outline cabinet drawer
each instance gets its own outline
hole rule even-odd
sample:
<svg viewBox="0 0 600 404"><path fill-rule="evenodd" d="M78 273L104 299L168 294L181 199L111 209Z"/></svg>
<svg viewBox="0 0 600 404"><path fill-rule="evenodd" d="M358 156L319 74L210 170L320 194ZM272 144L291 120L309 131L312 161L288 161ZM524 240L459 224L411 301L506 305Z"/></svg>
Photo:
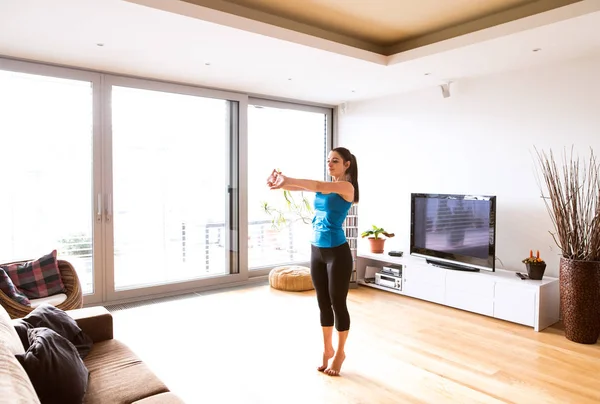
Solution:
<svg viewBox="0 0 600 404"><path fill-rule="evenodd" d="M486 296L475 294L467 293L463 291L455 289L447 288L445 295L445 305L489 316L493 316L494 310L494 303L493 294Z"/></svg>
<svg viewBox="0 0 600 404"><path fill-rule="evenodd" d="M445 290L443 286L431 286L426 284L415 283L404 278L403 293L409 296L420 299L440 304L444 304L444 300Z"/></svg>
<svg viewBox="0 0 600 404"><path fill-rule="evenodd" d="M534 326L535 322L536 291L535 289L510 283L504 283L498 282L495 286L494 309L494 317L505 320L529 326Z"/></svg>
<svg viewBox="0 0 600 404"><path fill-rule="evenodd" d="M458 291L462 291L467 294L481 296L492 300L494 295L494 289L495 281L486 276L481 276L477 273L454 271L448 271L446 278L446 286L447 290Z"/></svg>
<svg viewBox="0 0 600 404"><path fill-rule="evenodd" d="M414 283L425 284L439 286L443 288L445 284L446 270L441 268L436 267L429 265L406 265L403 270L403 277Z"/></svg>

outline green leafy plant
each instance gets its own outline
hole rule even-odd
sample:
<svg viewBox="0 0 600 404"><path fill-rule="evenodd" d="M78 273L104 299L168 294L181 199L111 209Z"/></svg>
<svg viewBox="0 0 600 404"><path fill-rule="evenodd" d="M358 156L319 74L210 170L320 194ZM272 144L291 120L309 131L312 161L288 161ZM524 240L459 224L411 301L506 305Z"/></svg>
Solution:
<svg viewBox="0 0 600 404"><path fill-rule="evenodd" d="M299 192L299 200L293 196L293 193L288 190L283 190L284 202L283 207L277 207L264 201L262 202L262 207L265 213L272 217L272 226L278 230L296 221L301 221L305 224L311 223L314 212L309 201L303 192Z"/></svg>
<svg viewBox="0 0 600 404"><path fill-rule="evenodd" d="M383 235L387 237L387 238L391 238L395 236L395 234L386 232L383 228L372 225L372 228L361 233L362 238L370 236L370 238L379 239L381 234L382 235Z"/></svg>

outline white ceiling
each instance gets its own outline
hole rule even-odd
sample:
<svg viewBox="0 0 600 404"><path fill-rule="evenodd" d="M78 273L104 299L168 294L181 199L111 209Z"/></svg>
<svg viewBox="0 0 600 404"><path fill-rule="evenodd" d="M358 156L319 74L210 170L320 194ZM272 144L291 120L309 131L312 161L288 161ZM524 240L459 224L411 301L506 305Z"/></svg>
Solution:
<svg viewBox="0 0 600 404"><path fill-rule="evenodd" d="M306 46L302 40L290 41L119 0L0 0L0 55L197 85L255 94L334 105L349 101L373 98L416 89L435 86L446 80L457 81L461 78L519 69L600 53L600 11L583 13L575 8L549 12L550 19L543 20L531 18L530 30L523 21L511 23L514 34L501 27L487 33L481 32L421 49L387 57L366 52L354 53L345 46L323 43L318 47ZM600 9L600 0L582 2L596 10Z"/></svg>

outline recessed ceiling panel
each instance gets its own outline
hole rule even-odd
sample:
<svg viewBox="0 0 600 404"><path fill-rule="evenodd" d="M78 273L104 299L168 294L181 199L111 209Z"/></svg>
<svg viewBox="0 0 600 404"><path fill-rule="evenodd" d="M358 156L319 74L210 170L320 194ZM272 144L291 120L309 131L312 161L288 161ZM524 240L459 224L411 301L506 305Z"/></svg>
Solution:
<svg viewBox="0 0 600 404"><path fill-rule="evenodd" d="M225 0L225 1L299 22L382 46L387 46L444 29L525 4L535 2L530 0L357 0Z"/></svg>

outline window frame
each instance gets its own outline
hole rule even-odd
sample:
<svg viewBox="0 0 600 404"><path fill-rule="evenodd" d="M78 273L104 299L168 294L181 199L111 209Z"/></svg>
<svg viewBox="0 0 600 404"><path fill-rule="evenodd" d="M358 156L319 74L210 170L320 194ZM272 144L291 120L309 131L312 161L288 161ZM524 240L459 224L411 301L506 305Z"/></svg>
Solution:
<svg viewBox="0 0 600 404"><path fill-rule="evenodd" d="M248 260L248 180L247 176L248 158L248 127L247 112L250 105L323 113L327 116L325 129L323 165L324 178L328 178L326 170L326 154L334 146L335 126L338 110L335 106L247 93L243 92L208 88L188 83L177 83L162 80L108 72L74 66L57 65L48 62L23 60L0 56L0 70L66 79L87 81L92 84L93 143L92 158L93 186L91 198L93 202L90 217L93 222L93 236L94 294L84 295L84 305L111 304L172 295L244 284L250 281L254 283L264 279L272 267L249 271ZM107 164L103 156L113 145L107 133L110 127L110 89L111 85L118 85L228 100L235 105L231 110L232 117L230 121L233 130L237 131L237 143L233 143L230 151L233 160L237 154L237 166L233 164L230 179L237 182L239 189L233 191L234 205L238 211L238 227L231 230L237 237L238 253L236 258L238 263L237 270L225 275L195 281L115 292L109 288L109 284L114 285L114 268L107 268L108 251L114 249L112 234L107 236L108 230L104 222L98 224L95 213L100 207L104 208L106 191L108 186L112 187L112 164ZM97 195L102 195L102 206L98 206Z"/></svg>
<svg viewBox="0 0 600 404"><path fill-rule="evenodd" d="M86 81L90 82L92 87L92 188L90 197L92 202L92 209L89 216L92 221L92 239L93 251L98 253L93 254L93 274L94 284L93 293L84 295L84 304L94 304L103 302L105 297L104 274L102 270L104 266L104 258L102 241L103 235L103 227L96 222L94 212L97 207L96 195L100 192L101 174L101 134L102 130L100 105L101 101L101 93L102 73L75 68L55 66L41 63L18 60L0 57L0 70L62 79ZM38 257L29 257L33 259Z"/></svg>
<svg viewBox="0 0 600 404"><path fill-rule="evenodd" d="M259 106L269 108L273 108L286 109L309 112L322 113L326 116L323 163L323 178L330 179L327 173L326 164L327 155L328 151L332 149L333 145L333 130L334 108L332 108L310 103L302 104L290 101L284 101L259 97L249 97L248 102L248 107L253 106ZM254 267L251 271L248 266L249 278L255 278L268 275L274 265L269 265L262 267ZM293 265L302 265L309 266L310 262L300 262ZM248 229L248 224L245 229ZM247 200L245 205L247 206Z"/></svg>
<svg viewBox="0 0 600 404"><path fill-rule="evenodd" d="M247 165L245 142L247 135L247 118L248 98L245 94L203 88L180 84L162 82L153 80L127 77L109 74L104 76L103 85L103 125L104 129L103 138L103 154L112 155L112 122L110 104L111 99L110 95L112 86L130 87L131 88L226 100L235 105L230 107L230 112L237 112L237 117L231 116L230 122L233 131L238 131L232 136L236 144L230 144L230 150L233 154L237 153L238 159L236 163L237 173L230 172L230 178L238 181L238 201L239 205L238 217L239 223L247 223L247 211L241 201L245 199L245 184L247 180L245 170L239 169ZM114 231L112 221L108 224L105 239L105 252L107 257L104 268L106 276L106 300L112 302L127 301L150 295L155 296L163 296L182 293L207 288L211 288L230 283L242 282L248 280L247 249L247 226L238 226L237 231L232 227L232 236L237 238L236 242L239 249L239 255L231 254L230 258L238 262L231 265L238 268L231 273L203 278L198 280L177 282L160 285L121 290L115 290L114 274L114 262L109 256L114 250ZM103 168L105 176L102 190L112 190L113 184L112 157L110 163Z"/></svg>

